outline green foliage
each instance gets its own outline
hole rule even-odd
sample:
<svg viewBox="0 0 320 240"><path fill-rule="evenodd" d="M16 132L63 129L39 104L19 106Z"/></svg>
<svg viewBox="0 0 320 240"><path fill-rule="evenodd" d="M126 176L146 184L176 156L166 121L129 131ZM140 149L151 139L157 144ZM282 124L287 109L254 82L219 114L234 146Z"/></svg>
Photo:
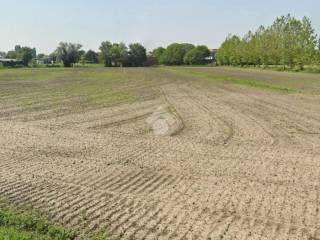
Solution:
<svg viewBox="0 0 320 240"><path fill-rule="evenodd" d="M52 238L51 238L37 234L31 233L33 232L28 232L9 227L4 228L0 227L0 240L52 240Z"/></svg>
<svg viewBox="0 0 320 240"><path fill-rule="evenodd" d="M99 48L101 52L101 59L104 63L105 67L109 67L114 66L116 67L123 66L127 63L128 59L128 50L125 44L123 43L114 43L112 44L108 41L104 41L106 42L102 42L100 48Z"/></svg>
<svg viewBox="0 0 320 240"><path fill-rule="evenodd" d="M90 50L88 51L84 54L84 58L85 62L90 63L98 63L99 59L98 61L98 53L94 52L96 51Z"/></svg>
<svg viewBox="0 0 320 240"><path fill-rule="evenodd" d="M108 237L107 233L103 232L99 233L92 239L95 240L107 240L108 238Z"/></svg>
<svg viewBox="0 0 320 240"><path fill-rule="evenodd" d="M303 66L317 63L319 48L317 48L317 42L316 35L309 19L305 17L301 20L298 20L291 16L287 15L276 19L272 26L266 28L262 26L254 33L250 31L242 38L237 37L239 36L228 36L221 46L217 55L218 63L222 65L262 65L266 66L273 65L282 65L283 70L287 67L293 68L297 65L301 71L305 67Z"/></svg>
<svg viewBox="0 0 320 240"><path fill-rule="evenodd" d="M100 58L104 63L105 67L124 67L122 66L131 67L140 67L145 65L147 60L146 51L145 47L144 47L139 43L134 43L129 45L129 49L124 43L110 43L109 40L101 43L100 49L101 53L100 54Z"/></svg>
<svg viewBox="0 0 320 240"><path fill-rule="evenodd" d="M17 57L18 57L16 52L13 50L12 51L8 51L8 52L5 57L9 59L17 59Z"/></svg>
<svg viewBox="0 0 320 240"><path fill-rule="evenodd" d="M222 44L217 55L218 62L222 65L236 65L240 64L240 59L238 51L241 41L240 38L234 35L233 36L229 35L225 41Z"/></svg>
<svg viewBox="0 0 320 240"><path fill-rule="evenodd" d="M123 43L114 43L111 48L110 51L110 56L113 66L117 67L121 67L125 66L128 60L128 50L127 46Z"/></svg>
<svg viewBox="0 0 320 240"><path fill-rule="evenodd" d="M320 37L319 37L316 50L315 63L319 65L320 63Z"/></svg>
<svg viewBox="0 0 320 240"><path fill-rule="evenodd" d="M157 62L160 63L160 60L162 55L165 51L166 49L162 47L157 47L159 48L154 49L151 54L154 59L156 59Z"/></svg>
<svg viewBox="0 0 320 240"><path fill-rule="evenodd" d="M184 43L180 44L185 53L185 54L195 48L196 47L192 44L188 43Z"/></svg>
<svg viewBox="0 0 320 240"><path fill-rule="evenodd" d="M141 67L145 65L147 59L146 54L146 48L142 46L142 45L138 43L134 43L129 45L129 60L128 65L134 67Z"/></svg>
<svg viewBox="0 0 320 240"><path fill-rule="evenodd" d="M194 48L187 52L185 56L184 57L184 62L185 64L194 65L202 65L207 63L208 62L207 59L210 55L210 53L207 47L202 45L200 46L196 46L198 47Z"/></svg>
<svg viewBox="0 0 320 240"><path fill-rule="evenodd" d="M173 43L167 47L167 49L160 47L156 49L152 52L152 56L160 63L166 65L180 65L184 64L193 65L203 65L208 63L208 59L210 56L210 52L207 46L201 45L196 47L192 44L186 43L178 44L180 43Z"/></svg>
<svg viewBox="0 0 320 240"><path fill-rule="evenodd" d="M64 67L70 67L75 63L77 63L80 59L82 53L81 50L82 46L79 44L67 43L61 42L57 48L55 52L56 55L58 60L61 60L63 63Z"/></svg>
<svg viewBox="0 0 320 240"><path fill-rule="evenodd" d="M6 210L0 209L0 240L34 240L69 240L74 239L75 235L71 232L66 230L59 227L54 226L50 224L45 220L36 216L22 213L17 213L11 210Z"/></svg>
<svg viewBox="0 0 320 240"><path fill-rule="evenodd" d="M174 43L170 45L169 45L165 51L161 56L160 59L160 63L166 65L182 65L184 62L184 57L188 51L192 50L195 47L191 44L184 44Z"/></svg>
<svg viewBox="0 0 320 240"><path fill-rule="evenodd" d="M35 57L34 54L34 50L28 47L25 47L21 48L21 49L19 53L19 57L22 61L24 66L28 66L30 61Z"/></svg>
<svg viewBox="0 0 320 240"><path fill-rule="evenodd" d="M105 67L110 67L112 66L111 51L112 45L109 41L106 41L102 42L99 49L100 51L100 58L104 63Z"/></svg>

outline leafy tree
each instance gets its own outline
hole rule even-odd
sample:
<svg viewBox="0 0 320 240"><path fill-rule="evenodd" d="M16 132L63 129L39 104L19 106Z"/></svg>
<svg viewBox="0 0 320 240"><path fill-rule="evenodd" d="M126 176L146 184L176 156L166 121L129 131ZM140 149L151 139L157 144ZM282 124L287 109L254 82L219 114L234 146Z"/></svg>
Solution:
<svg viewBox="0 0 320 240"><path fill-rule="evenodd" d="M90 50L86 52L84 56L85 61L89 63L98 63L98 53L94 52L96 51Z"/></svg>
<svg viewBox="0 0 320 240"><path fill-rule="evenodd" d="M127 65L128 61L128 50L125 44L123 43L114 43L111 48L110 51L110 55L112 63L113 66L118 67L122 67Z"/></svg>
<svg viewBox="0 0 320 240"><path fill-rule="evenodd" d="M226 65L236 65L240 63L240 57L238 51L239 53L239 46L241 41L239 37L234 35L233 36L229 35L223 43L220 48L218 52L217 57L219 64Z"/></svg>
<svg viewBox="0 0 320 240"><path fill-rule="evenodd" d="M146 53L146 49L142 45L138 43L134 43L129 45L129 65L135 67L141 67L145 65L147 58Z"/></svg>
<svg viewBox="0 0 320 240"><path fill-rule="evenodd" d="M19 50L18 55L18 57L21 61L22 60L24 66L28 66L30 61L34 58L35 58L36 52L35 54L35 49L32 49L28 47L23 47Z"/></svg>
<svg viewBox="0 0 320 240"><path fill-rule="evenodd" d="M112 45L109 41L105 41L101 43L99 50L101 51L100 56L101 59L104 63L105 67L110 67L112 66L111 51Z"/></svg>
<svg viewBox="0 0 320 240"><path fill-rule="evenodd" d="M63 62L64 67L70 67L75 63L77 63L80 59L81 55L81 51L82 45L78 44L71 43L67 43L61 42L57 48L56 51L57 58Z"/></svg>
<svg viewBox="0 0 320 240"><path fill-rule="evenodd" d="M162 47L157 47L159 48L154 49L151 54L153 58L157 60L158 64L159 63L162 55L165 51L166 49Z"/></svg>
<svg viewBox="0 0 320 240"><path fill-rule="evenodd" d="M315 57L314 63L319 64L320 64L320 36L317 42L316 56Z"/></svg>
<svg viewBox="0 0 320 240"><path fill-rule="evenodd" d="M86 51L81 49L80 51L79 49L79 54L80 58L85 56L86 52Z"/></svg>
<svg viewBox="0 0 320 240"><path fill-rule="evenodd" d="M165 51L161 56L160 58L160 62L161 64L170 65L182 65L184 57L190 47L190 45L176 43L172 43L174 44L169 45Z"/></svg>
<svg viewBox="0 0 320 240"><path fill-rule="evenodd" d="M311 64L317 61L317 37L315 33L310 20L305 17L301 20L296 19L290 15L277 18L271 26L267 27L260 26L255 33L251 32L251 31L242 38L242 39L236 36L228 36L221 46L217 56L219 63L223 65L264 65L282 65L284 69L288 66L292 68L298 66L302 70L306 64Z"/></svg>
<svg viewBox="0 0 320 240"><path fill-rule="evenodd" d="M41 60L45 58L47 56L45 54L41 53L37 55L37 59L41 59Z"/></svg>
<svg viewBox="0 0 320 240"><path fill-rule="evenodd" d="M10 52L9 50L6 56L6 58L11 59L17 59L18 58L18 54L15 50L11 50Z"/></svg>
<svg viewBox="0 0 320 240"><path fill-rule="evenodd" d="M142 45L138 43L134 43L129 45L129 50L128 47L123 43L112 43L108 41L106 41L101 43L100 50L100 59L105 63L103 64L107 67L112 67L112 66L116 67L131 66L135 67L144 66L147 60L146 51L146 50Z"/></svg>
<svg viewBox="0 0 320 240"><path fill-rule="evenodd" d="M20 45L16 45L14 49L15 52L19 52L21 50L21 46Z"/></svg>
<svg viewBox="0 0 320 240"><path fill-rule="evenodd" d="M184 62L185 64L196 65L202 65L207 63L208 62L207 59L210 55L210 51L209 51L208 47L201 45L202 46L197 46L197 47L192 49L188 52L187 53L184 58Z"/></svg>
<svg viewBox="0 0 320 240"><path fill-rule="evenodd" d="M196 47L192 44L188 43L182 43L181 46L183 49L185 53L184 54L188 53L189 51L195 48Z"/></svg>
<svg viewBox="0 0 320 240"><path fill-rule="evenodd" d="M293 60L296 62L294 63L299 65L299 66L302 71L305 64L310 64L315 61L314 60L316 55L317 37L316 37L314 29L313 30L311 22L308 18L304 17L301 22L298 36L298 40L296 52L297 57Z"/></svg>

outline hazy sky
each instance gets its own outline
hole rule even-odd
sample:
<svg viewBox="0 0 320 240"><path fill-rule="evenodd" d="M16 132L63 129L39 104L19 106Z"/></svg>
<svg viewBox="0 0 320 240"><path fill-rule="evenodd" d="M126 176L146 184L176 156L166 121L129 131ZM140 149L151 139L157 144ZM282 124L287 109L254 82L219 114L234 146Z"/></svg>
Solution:
<svg viewBox="0 0 320 240"><path fill-rule="evenodd" d="M242 35L250 29L255 29L260 25L271 25L275 17L289 13L299 18L305 15L310 17L316 30L320 34L320 0L270 0L266 1L248 0L128 0L111 1L107 0L0 0L0 51L7 51L11 49L17 44L36 47L39 52L52 52L60 41L74 42L81 43L85 49L92 49L97 50L101 41L106 40L117 42L122 41L126 43L135 42L140 42L150 49L173 42L190 42L196 44L205 44L211 48L217 48L229 33Z"/></svg>

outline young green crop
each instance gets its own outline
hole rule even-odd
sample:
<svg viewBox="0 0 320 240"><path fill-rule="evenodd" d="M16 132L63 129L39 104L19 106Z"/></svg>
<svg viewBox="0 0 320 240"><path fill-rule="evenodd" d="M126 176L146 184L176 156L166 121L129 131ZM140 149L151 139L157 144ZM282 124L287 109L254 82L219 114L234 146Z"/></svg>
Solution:
<svg viewBox="0 0 320 240"><path fill-rule="evenodd" d="M71 240L75 238L75 234L72 232L56 226L52 225L44 219L39 217L32 214L22 213L18 213L12 210L5 209L0 209L0 240L48 240Z"/></svg>

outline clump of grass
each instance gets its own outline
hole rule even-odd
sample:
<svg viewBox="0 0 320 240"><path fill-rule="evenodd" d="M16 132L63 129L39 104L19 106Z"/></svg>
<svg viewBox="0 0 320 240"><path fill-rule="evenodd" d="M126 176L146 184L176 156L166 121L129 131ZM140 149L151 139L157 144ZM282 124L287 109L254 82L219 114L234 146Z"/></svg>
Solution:
<svg viewBox="0 0 320 240"><path fill-rule="evenodd" d="M193 77L211 81L224 81L224 82L233 84L249 86L251 87L263 89L267 89L281 92L292 93L296 93L301 92L301 91L283 86L279 85L272 84L260 82L255 80L249 79L240 79L232 77L222 76L217 76L210 74L202 72L198 72L193 70L187 69L169 69L183 74L188 74L188 75Z"/></svg>
<svg viewBox="0 0 320 240"><path fill-rule="evenodd" d="M101 232L97 234L93 239L94 240L107 240L108 238L108 236L106 232Z"/></svg>
<svg viewBox="0 0 320 240"><path fill-rule="evenodd" d="M33 214L21 213L17 213L16 211L8 209L0 209L0 240L71 240L75 238L75 234L68 230L52 225L45 220Z"/></svg>

